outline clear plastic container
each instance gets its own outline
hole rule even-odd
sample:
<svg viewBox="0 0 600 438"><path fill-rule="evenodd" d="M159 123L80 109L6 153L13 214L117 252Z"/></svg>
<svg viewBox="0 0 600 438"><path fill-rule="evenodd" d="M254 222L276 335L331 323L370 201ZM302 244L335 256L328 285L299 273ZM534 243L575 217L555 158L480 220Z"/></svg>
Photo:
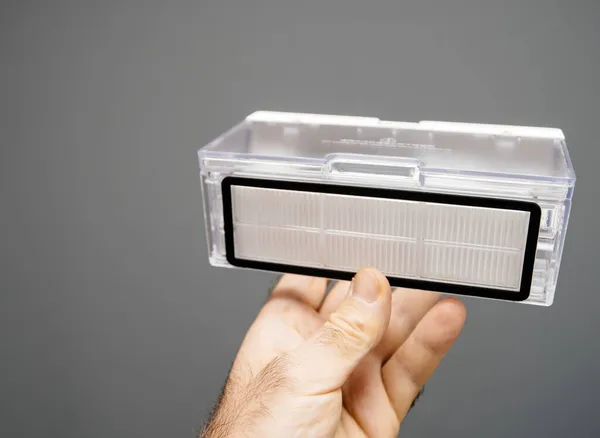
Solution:
<svg viewBox="0 0 600 438"><path fill-rule="evenodd" d="M548 306L553 303L575 180L564 137L560 129L437 122L408 123L384 121L374 118L268 112L257 112L198 151L210 261L213 266L248 268L315 275L338 279L349 279L360 266L376 266L388 276L392 285L442 291L449 294L468 295Z"/></svg>

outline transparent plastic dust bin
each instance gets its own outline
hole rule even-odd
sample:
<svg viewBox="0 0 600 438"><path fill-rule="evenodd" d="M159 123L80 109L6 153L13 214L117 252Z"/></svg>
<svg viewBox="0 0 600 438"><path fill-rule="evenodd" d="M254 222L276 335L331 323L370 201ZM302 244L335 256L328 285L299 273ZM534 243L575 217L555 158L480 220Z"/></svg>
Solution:
<svg viewBox="0 0 600 438"><path fill-rule="evenodd" d="M575 181L563 133L560 129L437 122L410 123L383 121L373 118L267 112L256 112L198 152L210 259L214 266L296 273L336 279L350 279L360 267L373 266L383 272L393 286L549 306L553 303Z"/></svg>

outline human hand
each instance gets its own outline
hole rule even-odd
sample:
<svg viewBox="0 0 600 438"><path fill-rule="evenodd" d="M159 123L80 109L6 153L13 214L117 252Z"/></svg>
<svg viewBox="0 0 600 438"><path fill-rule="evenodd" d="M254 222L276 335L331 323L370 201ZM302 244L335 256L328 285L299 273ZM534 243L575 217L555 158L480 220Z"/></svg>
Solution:
<svg viewBox="0 0 600 438"><path fill-rule="evenodd" d="M439 293L399 289L392 294L387 279L375 269L362 269L351 282L338 282L324 300L327 283L325 279L285 274L274 288L269 299L246 335L231 370L223 392L211 419L201 434L204 438L249 437L282 438L295 437L375 438L396 437L401 423L421 389L459 335L465 321L466 311L461 302L454 298L442 298Z"/></svg>

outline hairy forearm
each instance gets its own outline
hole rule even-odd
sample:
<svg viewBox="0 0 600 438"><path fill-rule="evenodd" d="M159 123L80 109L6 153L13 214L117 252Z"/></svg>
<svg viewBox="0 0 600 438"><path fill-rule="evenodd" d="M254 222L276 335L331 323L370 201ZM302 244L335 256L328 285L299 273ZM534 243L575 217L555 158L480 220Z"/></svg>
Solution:
<svg viewBox="0 0 600 438"><path fill-rule="evenodd" d="M271 414L268 405L268 400L272 394L286 387L288 382L286 371L288 365L286 357L280 356L269 363L261 372L253 377L249 371L241 372L242 367L234 367L228 377L222 393L217 402L209 419L198 436L202 438L224 438L234 437L240 434L247 436L248 432L255 428L257 422Z"/></svg>

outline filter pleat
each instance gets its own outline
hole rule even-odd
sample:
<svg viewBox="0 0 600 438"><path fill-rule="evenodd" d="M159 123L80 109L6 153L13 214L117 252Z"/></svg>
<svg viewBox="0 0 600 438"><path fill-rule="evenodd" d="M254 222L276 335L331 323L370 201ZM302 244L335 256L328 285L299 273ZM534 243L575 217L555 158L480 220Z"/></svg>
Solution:
<svg viewBox="0 0 600 438"><path fill-rule="evenodd" d="M519 291L530 213L526 211L499 209L396 199L374 198L326 193L318 193L244 186L232 186L231 192L232 202L235 252L238 257L284 264L321 267L351 272L365 265L376 266L388 275Z"/></svg>

